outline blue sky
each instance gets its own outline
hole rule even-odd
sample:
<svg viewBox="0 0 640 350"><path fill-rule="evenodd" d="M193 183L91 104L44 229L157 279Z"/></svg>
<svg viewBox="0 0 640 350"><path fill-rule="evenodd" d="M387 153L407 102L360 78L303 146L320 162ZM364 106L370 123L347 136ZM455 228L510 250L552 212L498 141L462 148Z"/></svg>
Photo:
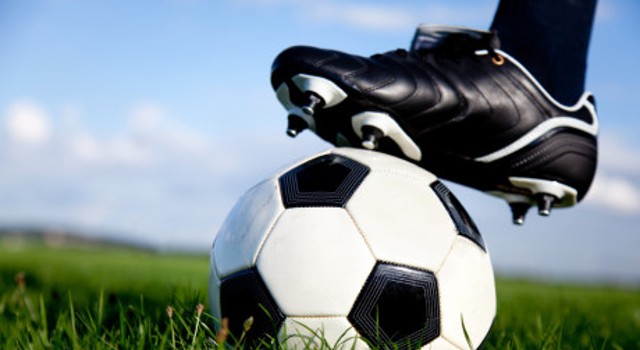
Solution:
<svg viewBox="0 0 640 350"><path fill-rule="evenodd" d="M0 225L44 225L48 227L77 227L91 233L133 238L160 247L194 247L206 251L231 206L244 191L285 164L329 147L308 132L293 141L284 135L285 114L269 86L269 66L278 52L291 45L304 44L337 49L364 55L408 46L417 23L451 24L485 28L489 26L498 1L408 1L266 0L212 1L198 0L118 1L44 0L24 1L0 0ZM640 281L640 140L639 84L640 40L640 3L633 0L600 0L590 49L587 88L596 94L601 125L601 156L596 182L584 202L572 209L557 210L547 220L531 214L525 227L512 227L506 203L460 186L451 185L485 234L497 271L557 278L596 278L614 281Z"/></svg>

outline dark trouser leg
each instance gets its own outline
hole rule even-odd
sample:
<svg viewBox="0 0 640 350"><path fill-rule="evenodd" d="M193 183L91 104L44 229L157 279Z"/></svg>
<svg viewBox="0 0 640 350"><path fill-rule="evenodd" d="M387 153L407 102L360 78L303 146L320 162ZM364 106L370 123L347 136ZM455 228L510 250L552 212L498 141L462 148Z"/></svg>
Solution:
<svg viewBox="0 0 640 350"><path fill-rule="evenodd" d="M597 0L501 0L494 18L491 28L498 32L503 49L522 63L527 68L555 99L562 103L574 104L584 90L587 52L594 18Z"/></svg>

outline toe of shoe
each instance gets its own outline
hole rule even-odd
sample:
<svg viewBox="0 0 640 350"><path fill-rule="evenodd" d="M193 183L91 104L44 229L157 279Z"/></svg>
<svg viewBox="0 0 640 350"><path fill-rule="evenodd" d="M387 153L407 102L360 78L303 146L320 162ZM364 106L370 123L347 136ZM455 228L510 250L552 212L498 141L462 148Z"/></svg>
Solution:
<svg viewBox="0 0 640 350"><path fill-rule="evenodd" d="M312 73L317 70L321 66L323 61L330 60L335 51L327 50L309 46L293 46L282 51L274 60L271 67L271 81L273 86L278 86L284 80L295 74L304 73Z"/></svg>

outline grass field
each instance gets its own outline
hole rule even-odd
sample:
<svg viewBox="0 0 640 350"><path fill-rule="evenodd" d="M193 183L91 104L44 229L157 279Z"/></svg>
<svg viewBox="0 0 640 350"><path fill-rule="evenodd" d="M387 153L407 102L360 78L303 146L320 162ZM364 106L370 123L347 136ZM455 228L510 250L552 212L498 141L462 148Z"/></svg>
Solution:
<svg viewBox="0 0 640 350"><path fill-rule="evenodd" d="M209 349L223 348L211 326L213 321L208 312L207 292L208 258L204 256L157 254L118 247L49 248L39 244L31 244L25 247L0 247L0 349L28 348L39 349L134 349ZM499 278L497 282L498 315L483 349L640 349L640 290L588 285L563 285Z"/></svg>

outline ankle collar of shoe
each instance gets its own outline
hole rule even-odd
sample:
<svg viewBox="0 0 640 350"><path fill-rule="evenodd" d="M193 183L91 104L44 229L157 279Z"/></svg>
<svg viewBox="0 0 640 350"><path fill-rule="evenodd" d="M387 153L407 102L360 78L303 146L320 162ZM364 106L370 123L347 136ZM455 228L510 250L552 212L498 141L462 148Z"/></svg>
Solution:
<svg viewBox="0 0 640 350"><path fill-rule="evenodd" d="M418 53L430 51L441 51L456 54L472 53L479 50L487 50L491 53L500 48L500 42L496 32L492 31L485 31L462 27L439 25L420 25L417 29L411 44L411 51Z"/></svg>

